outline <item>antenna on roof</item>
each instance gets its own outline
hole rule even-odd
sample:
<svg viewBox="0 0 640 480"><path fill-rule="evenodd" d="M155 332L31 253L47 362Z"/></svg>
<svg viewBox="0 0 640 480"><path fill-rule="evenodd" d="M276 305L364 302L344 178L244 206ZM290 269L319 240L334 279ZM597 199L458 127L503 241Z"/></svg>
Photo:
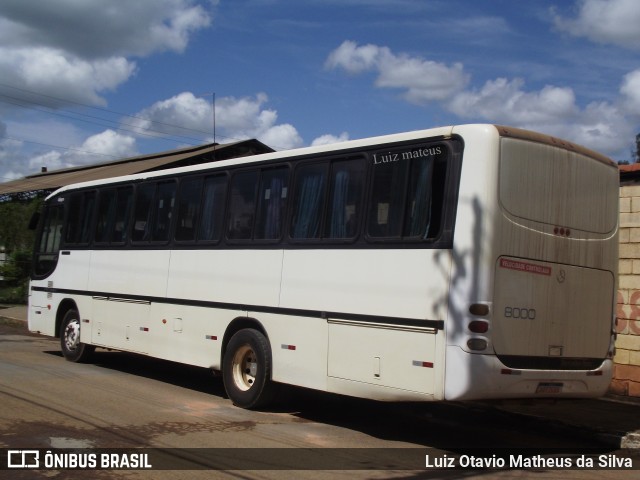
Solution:
<svg viewBox="0 0 640 480"><path fill-rule="evenodd" d="M214 144L212 153L213 157L213 161L215 161L216 147L216 114L215 110L216 102L216 96L215 92L211 92L213 93L206 93L199 95L202 96L207 96L211 95L212 97L212 115L213 125L212 123L213 131L213 144Z"/></svg>
<svg viewBox="0 0 640 480"><path fill-rule="evenodd" d="M215 111L216 101L216 95L214 91L212 94L212 105L213 125L213 139L214 145L216 142L216 115Z"/></svg>

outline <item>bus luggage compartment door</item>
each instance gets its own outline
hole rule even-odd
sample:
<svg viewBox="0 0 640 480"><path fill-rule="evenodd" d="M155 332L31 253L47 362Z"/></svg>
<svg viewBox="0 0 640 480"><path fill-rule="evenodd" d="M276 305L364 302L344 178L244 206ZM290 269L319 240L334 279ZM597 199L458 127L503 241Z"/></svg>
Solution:
<svg viewBox="0 0 640 480"><path fill-rule="evenodd" d="M368 324L364 322L356 322L337 320L329 320L329 349L328 376L337 378L424 394L434 394L436 375L434 365L436 353L436 330L430 329Z"/></svg>

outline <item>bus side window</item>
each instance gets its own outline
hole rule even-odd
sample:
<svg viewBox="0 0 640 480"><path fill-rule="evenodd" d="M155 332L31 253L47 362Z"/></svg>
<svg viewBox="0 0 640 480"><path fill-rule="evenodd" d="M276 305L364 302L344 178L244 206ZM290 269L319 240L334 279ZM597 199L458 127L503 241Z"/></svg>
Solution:
<svg viewBox="0 0 640 480"><path fill-rule="evenodd" d="M91 221L92 221L96 195L95 191L74 193L69 199L68 216L65 231L65 244L74 245L88 245L91 238Z"/></svg>
<svg viewBox="0 0 640 480"><path fill-rule="evenodd" d="M196 226L197 212L200 204L203 182L203 178L189 178L181 181L179 190L178 203L176 217L176 223L175 240L181 242L188 242L196 240Z"/></svg>
<svg viewBox="0 0 640 480"><path fill-rule="evenodd" d="M156 185L151 183L137 185L134 212L132 242L143 242L150 240L151 228L152 203Z"/></svg>
<svg viewBox="0 0 640 480"><path fill-rule="evenodd" d="M98 202L97 215L95 234L95 243L106 243L110 240L109 236L116 208L116 191L112 189L100 191Z"/></svg>
<svg viewBox="0 0 640 480"><path fill-rule="evenodd" d="M237 174L232 178L228 222L228 238L231 240L246 240L251 239L255 213L256 197L256 188L258 177L258 171L251 171Z"/></svg>
<svg viewBox="0 0 640 480"><path fill-rule="evenodd" d="M280 238L284 219L287 195L288 191L288 167L268 170L262 172L261 184L258 199L259 204L258 211L258 217L254 239L276 240Z"/></svg>
<svg viewBox="0 0 640 480"><path fill-rule="evenodd" d="M44 209L43 223L41 231L39 233L40 237L37 243L37 250L35 254L34 275L39 276L44 276L50 274L56 266L61 243L64 208L62 204L50 205Z"/></svg>
<svg viewBox="0 0 640 480"><path fill-rule="evenodd" d="M101 191L98 199L97 216L95 232L95 242L99 244L121 244L126 243L133 204L133 187L122 187L117 189L110 189Z"/></svg>
<svg viewBox="0 0 640 480"><path fill-rule="evenodd" d="M431 218L432 198L432 189L434 162L432 159L421 159L412 161L412 165L408 190L407 208L405 212L406 216L403 235L409 238L425 239L428 237Z"/></svg>
<svg viewBox="0 0 640 480"><path fill-rule="evenodd" d="M220 240L223 228L225 201L227 186L227 176L223 175L210 176L205 178L204 183L202 204L199 221L197 237L199 241L208 242L216 242Z"/></svg>
<svg viewBox="0 0 640 480"><path fill-rule="evenodd" d="M129 225L131 216L131 212L133 205L133 191L132 187L125 187L117 189L117 204L115 214L115 220L113 224L113 231L111 239L111 243L125 243L127 239L127 233L129 229Z"/></svg>
<svg viewBox="0 0 640 480"><path fill-rule="evenodd" d="M369 211L367 232L370 237L387 238L399 238L402 230L404 217L404 206L406 198L406 186L409 162L380 163L373 166L372 190Z"/></svg>
<svg viewBox="0 0 640 480"><path fill-rule="evenodd" d="M176 186L176 181L159 182L153 209L154 221L151 240L155 242L165 242L169 240L171 224L172 213L175 202Z"/></svg>
<svg viewBox="0 0 640 480"><path fill-rule="evenodd" d="M434 155L384 163L374 163L369 208L367 219L367 236L373 240L400 240L417 241L435 238L439 234L446 176L446 149L442 146L433 147Z"/></svg>
<svg viewBox="0 0 640 480"><path fill-rule="evenodd" d="M348 239L356 236L361 212L362 197L365 174L364 159L355 159L353 160L340 161L332 163L331 180L331 187L326 221L324 230L324 237L330 239Z"/></svg>
<svg viewBox="0 0 640 480"><path fill-rule="evenodd" d="M312 164L300 166L296 171L294 190L293 211L290 228L290 235L292 239L315 239L320 237L320 229L326 191L328 163L322 163L320 164Z"/></svg>

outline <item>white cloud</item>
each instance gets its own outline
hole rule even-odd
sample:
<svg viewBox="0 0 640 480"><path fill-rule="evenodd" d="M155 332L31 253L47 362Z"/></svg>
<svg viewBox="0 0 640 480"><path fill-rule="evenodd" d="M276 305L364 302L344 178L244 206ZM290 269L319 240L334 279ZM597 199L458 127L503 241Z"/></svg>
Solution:
<svg viewBox="0 0 640 480"><path fill-rule="evenodd" d="M136 65L131 56L144 56L163 51L183 52L192 33L211 24L211 16L193 0L137 0L133 3L116 0L58 0L54 2L42 2L38 0L3 0L0 4L0 77L4 83L49 96L92 105L104 105L103 92L113 90L126 81L135 73ZM48 106L59 107L61 102L48 101ZM17 90L10 90L10 96L21 95ZM29 96L23 95L22 101L34 101Z"/></svg>
<svg viewBox="0 0 640 480"><path fill-rule="evenodd" d="M498 78L487 81L480 88L467 88L470 77L464 73L464 67L457 63L450 66L403 54L396 54L386 47L371 45L359 47L353 42L346 41L330 54L326 62L327 68L341 68L353 75L375 70L379 73L374 85L380 88L396 88L405 89L405 99L412 103L436 102L462 120L472 122L481 121L515 126L545 132L589 147L619 159L627 159L629 140L635 135L633 131L640 116L640 69L628 73L621 81L618 98L611 101L593 102L581 107L574 91L571 87L548 85L536 90L527 90L523 79ZM622 7L622 3L614 2L613 7Z"/></svg>
<svg viewBox="0 0 640 480"><path fill-rule="evenodd" d="M607 102L593 102L586 106L580 113L575 122L555 123L540 127L539 130L574 142L611 156L619 160L628 160L630 140L635 137L634 127L618 106Z"/></svg>
<svg viewBox="0 0 640 480"><path fill-rule="evenodd" d="M255 138L276 149L287 149L302 146L302 140L295 128L289 124L278 124L278 116L277 111L263 107L268 101L268 96L262 92L253 97L244 97L238 99L234 97L224 97L216 102L216 113L217 123L221 128L226 136L233 139L242 138Z"/></svg>
<svg viewBox="0 0 640 480"><path fill-rule="evenodd" d="M140 0L132 1L110 0L57 0L53 2L43 2L39 0L3 0L0 4L0 44L33 48L45 45L63 50L81 58L92 59L116 56L144 56L168 50L182 53L192 33L211 24L211 15L194 0Z"/></svg>
<svg viewBox="0 0 640 480"><path fill-rule="evenodd" d="M46 95L71 101L93 104L105 104L104 100L99 96L99 92L114 89L129 78L135 70L135 64L121 57L115 57L91 61L87 61L60 50L43 47L29 49L23 48L12 49L0 47L0 74L5 82ZM55 107L57 102L49 99L49 106ZM13 89L11 96L20 95ZM29 101L26 96L23 100Z"/></svg>
<svg viewBox="0 0 640 480"><path fill-rule="evenodd" d="M462 118L482 118L489 121L494 121L498 119L502 122L515 125L530 124L542 125L552 122L564 121L575 116L578 109L575 103L575 96L572 89L547 86L537 92L523 92L524 81L520 79L508 80L504 78L487 81L480 90L467 91L457 94L447 106L451 111Z"/></svg>
<svg viewBox="0 0 640 480"><path fill-rule="evenodd" d="M277 124L278 116L276 111L264 108L268 100L267 94L261 93L253 97L224 97L216 99L216 128L217 140L222 142L250 138L257 138L273 148L282 149L293 148L302 145L302 140L295 128L289 124ZM169 135L194 135L194 131L211 135L213 120L211 100L205 97L196 97L190 92L183 92L169 99L157 102L150 107L138 113L133 124L139 131L151 130Z"/></svg>
<svg viewBox="0 0 640 480"><path fill-rule="evenodd" d="M326 134L316 138L312 141L311 146L316 146L327 145L340 142L347 141L349 140L349 135L347 132L343 132L337 136L330 134Z"/></svg>
<svg viewBox="0 0 640 480"><path fill-rule="evenodd" d="M479 91L462 92L448 105L449 109L461 118L511 125L542 132L572 141L609 155L626 159L626 147L633 136L633 124L624 113L624 102L592 102L582 109L577 105L575 95L572 89L547 86L538 91L528 92L524 90L524 82L519 79L509 81L502 78L487 82Z"/></svg>
<svg viewBox="0 0 640 480"><path fill-rule="evenodd" d="M135 138L109 130L93 135L74 144L72 138L78 137L78 132L72 130L64 124L47 123L37 126L38 131L44 131L48 125L52 130L48 140L39 138L40 143L33 143L29 140L22 142L11 137L0 140L0 163L3 167L1 182L22 177L39 172L43 166L50 171L65 168L106 162L137 155ZM20 130L24 126L12 124L8 128ZM46 141L51 142L48 150L43 150ZM56 133L61 137L58 141L52 140ZM54 146L66 147L53 150ZM29 147L29 154L24 150Z"/></svg>
<svg viewBox="0 0 640 480"><path fill-rule="evenodd" d="M19 167L22 159L19 152L23 145L21 141L6 137L7 126L4 122L0 121L0 165L4 166L0 174L0 183L19 178L23 176Z"/></svg>
<svg viewBox="0 0 640 480"><path fill-rule="evenodd" d="M31 157L28 163L30 173L38 170L44 165L50 171L63 168L107 162L136 155L135 139L130 136L120 134L110 129L100 133L90 136L80 145L61 150L53 150Z"/></svg>
<svg viewBox="0 0 640 480"><path fill-rule="evenodd" d="M597 43L617 45L635 50L640 50L640 11L637 0L580 0L577 17L572 19L566 19L554 14L555 23L558 28L575 36L585 37Z"/></svg>
<svg viewBox="0 0 640 480"><path fill-rule="evenodd" d="M354 41L345 41L336 49L331 53L326 61L325 66L330 69L334 69L340 67L352 74L358 74L375 67L383 51L389 52L387 48L370 44L362 46L358 46Z"/></svg>
<svg viewBox="0 0 640 480"><path fill-rule="evenodd" d="M51 171L72 166L63 160L63 156L61 152L57 151L50 151L48 152L31 157L28 162L28 168L30 173L34 173L45 167Z"/></svg>
<svg viewBox="0 0 640 480"><path fill-rule="evenodd" d="M258 139L267 145L277 150L285 150L300 147L303 143L302 139L293 125L287 124L280 124L268 128L264 132L257 136Z"/></svg>
<svg viewBox="0 0 640 480"><path fill-rule="evenodd" d="M118 159L133 156L137 154L135 137L121 134L110 129L97 134L91 136L85 140L78 150L85 152L99 153L103 156L113 159ZM80 154L84 164L93 163L90 159L85 159L86 155ZM74 156L77 157L76 153Z"/></svg>
<svg viewBox="0 0 640 480"><path fill-rule="evenodd" d="M134 75L137 69L134 58L169 51L180 53L184 51L193 33L209 26L212 19L204 3L197 0L58 0L54 2L35 0L1 0L0 5L0 80L0 92L5 100L0 106L7 136L0 140L0 162L2 181L36 172L43 166L53 169L112 160L136 154L135 138L108 130L89 137L69 122L33 120L42 106L58 109L74 104L105 105L104 93L115 90ZM203 120L193 108L184 110L184 117L166 120L185 126L202 125ZM37 104L35 108L23 108L31 103ZM211 113L211 109L205 105L202 111Z"/></svg>
<svg viewBox="0 0 640 480"><path fill-rule="evenodd" d="M407 100L413 103L422 103L435 100L445 100L464 88L468 81L468 76L464 73L462 64L456 63L450 66L440 63L404 56L384 55L379 64L379 76L375 83L381 87L402 89L406 91L405 96Z"/></svg>
<svg viewBox="0 0 640 480"><path fill-rule="evenodd" d="M140 133L148 132L153 136L155 131L167 135L182 136L200 136L196 133L212 132L213 120L211 102L205 98L195 96L190 92L183 92L171 98L157 102L135 115L136 118L132 121L128 119L124 122Z"/></svg>
<svg viewBox="0 0 640 480"><path fill-rule="evenodd" d="M412 103L445 100L463 89L469 81L469 77L464 71L462 64L456 63L451 66L445 64L406 55L396 55L387 47L381 47L371 44L360 46L351 41L345 41L329 55L325 63L326 68L333 69L341 68L351 74L358 74L373 69L379 74L375 82L378 87L405 90L405 98Z"/></svg>
<svg viewBox="0 0 640 480"><path fill-rule="evenodd" d="M637 69L624 76L622 84L620 88L620 93L622 94L624 101L624 107L631 115L640 116L640 69Z"/></svg>

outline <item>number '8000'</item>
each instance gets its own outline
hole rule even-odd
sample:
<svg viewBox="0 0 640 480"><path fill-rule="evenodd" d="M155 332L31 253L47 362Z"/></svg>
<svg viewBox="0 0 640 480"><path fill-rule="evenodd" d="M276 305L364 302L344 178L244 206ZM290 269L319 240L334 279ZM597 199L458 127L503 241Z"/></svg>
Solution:
<svg viewBox="0 0 640 480"><path fill-rule="evenodd" d="M511 307L507 306L504 310L504 315L506 318L527 319L532 320L536 318L536 311L535 309L523 307L524 308L515 307Z"/></svg>

